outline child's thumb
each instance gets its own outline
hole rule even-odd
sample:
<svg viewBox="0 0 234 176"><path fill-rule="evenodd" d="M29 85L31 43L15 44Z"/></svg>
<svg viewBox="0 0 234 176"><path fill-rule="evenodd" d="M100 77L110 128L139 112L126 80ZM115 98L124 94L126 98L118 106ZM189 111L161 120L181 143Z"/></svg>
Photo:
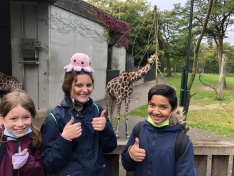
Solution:
<svg viewBox="0 0 234 176"><path fill-rule="evenodd" d="M74 117L72 116L70 120L66 125L72 125L74 121Z"/></svg>
<svg viewBox="0 0 234 176"><path fill-rule="evenodd" d="M135 138L135 144L133 144L139 148L139 139L137 138Z"/></svg>
<svg viewBox="0 0 234 176"><path fill-rule="evenodd" d="M106 110L103 110L101 113L100 117L105 117Z"/></svg>
<svg viewBox="0 0 234 176"><path fill-rule="evenodd" d="M28 149L27 148L22 151L24 153L28 152Z"/></svg>

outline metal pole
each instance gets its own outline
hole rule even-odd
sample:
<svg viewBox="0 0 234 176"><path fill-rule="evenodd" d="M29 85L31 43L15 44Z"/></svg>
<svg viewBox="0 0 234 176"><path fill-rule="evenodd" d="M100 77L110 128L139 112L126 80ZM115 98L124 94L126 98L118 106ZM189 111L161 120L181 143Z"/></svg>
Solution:
<svg viewBox="0 0 234 176"><path fill-rule="evenodd" d="M181 80L181 84L180 99L180 106L184 107L184 92L185 82L185 78L184 80L185 74L186 66L183 66L182 69Z"/></svg>
<svg viewBox="0 0 234 176"><path fill-rule="evenodd" d="M183 67L182 74L181 84L180 99L180 106L186 107L187 106L186 102L187 104L187 90L188 92L187 87L188 80L189 64L190 64L189 59L190 55L191 39L192 22L193 16L193 8L194 0L191 0L190 13L189 29L188 38L187 50L186 61L186 66ZM187 113L186 111L185 113Z"/></svg>
<svg viewBox="0 0 234 176"><path fill-rule="evenodd" d="M158 26L157 11L157 6L154 6L155 14L155 53L158 57ZM156 73L155 77L156 75L156 86L158 83L158 73L157 75L158 67L158 61L157 59L155 64L156 70L155 75Z"/></svg>

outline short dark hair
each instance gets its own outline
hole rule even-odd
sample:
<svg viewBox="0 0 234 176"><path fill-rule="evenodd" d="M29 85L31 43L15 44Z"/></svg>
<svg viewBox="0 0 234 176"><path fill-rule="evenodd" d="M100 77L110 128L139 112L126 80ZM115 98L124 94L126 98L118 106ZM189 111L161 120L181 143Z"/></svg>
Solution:
<svg viewBox="0 0 234 176"><path fill-rule="evenodd" d="M168 98L170 104L172 108L173 111L177 106L178 105L176 93L175 89L170 86L169 86L165 84L159 84L161 85L156 85L151 88L148 93L148 102L150 101L153 95L161 95L167 98Z"/></svg>
<svg viewBox="0 0 234 176"><path fill-rule="evenodd" d="M70 93L72 88L72 85L75 80L76 83L77 79L77 76L80 75L85 74L89 75L92 81L92 82L94 86L94 80L93 73L84 72L83 70L79 72L74 71L70 72L66 72L64 78L63 84L62 85L62 89L66 96L70 97Z"/></svg>

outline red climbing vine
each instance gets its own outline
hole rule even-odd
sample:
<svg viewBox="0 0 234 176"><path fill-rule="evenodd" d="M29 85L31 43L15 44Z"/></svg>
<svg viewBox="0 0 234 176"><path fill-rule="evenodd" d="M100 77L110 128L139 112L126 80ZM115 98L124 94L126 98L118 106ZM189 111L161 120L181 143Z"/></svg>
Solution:
<svg viewBox="0 0 234 176"><path fill-rule="evenodd" d="M112 42L116 44L115 45L119 47L124 46L126 49L128 46L128 44L130 36L130 26L126 23L113 17L110 15L98 9L90 7L89 10L92 15L98 18L101 24L107 27L112 38Z"/></svg>

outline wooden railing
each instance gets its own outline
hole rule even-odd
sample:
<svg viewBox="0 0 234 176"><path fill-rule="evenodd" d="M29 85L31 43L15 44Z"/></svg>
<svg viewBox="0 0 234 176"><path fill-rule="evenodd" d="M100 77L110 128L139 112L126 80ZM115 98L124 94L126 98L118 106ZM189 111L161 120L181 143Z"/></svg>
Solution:
<svg viewBox="0 0 234 176"><path fill-rule="evenodd" d="M200 140L202 141L193 140L192 142L194 147L194 151L195 167L197 172L197 176L234 176L234 141L206 141ZM120 161L121 153L123 149L127 142L126 140L118 140L118 145L116 149L111 153L105 155L107 160L108 173L110 173L107 175L114 176L133 176L133 173L127 172L125 170L121 169L121 165Z"/></svg>

